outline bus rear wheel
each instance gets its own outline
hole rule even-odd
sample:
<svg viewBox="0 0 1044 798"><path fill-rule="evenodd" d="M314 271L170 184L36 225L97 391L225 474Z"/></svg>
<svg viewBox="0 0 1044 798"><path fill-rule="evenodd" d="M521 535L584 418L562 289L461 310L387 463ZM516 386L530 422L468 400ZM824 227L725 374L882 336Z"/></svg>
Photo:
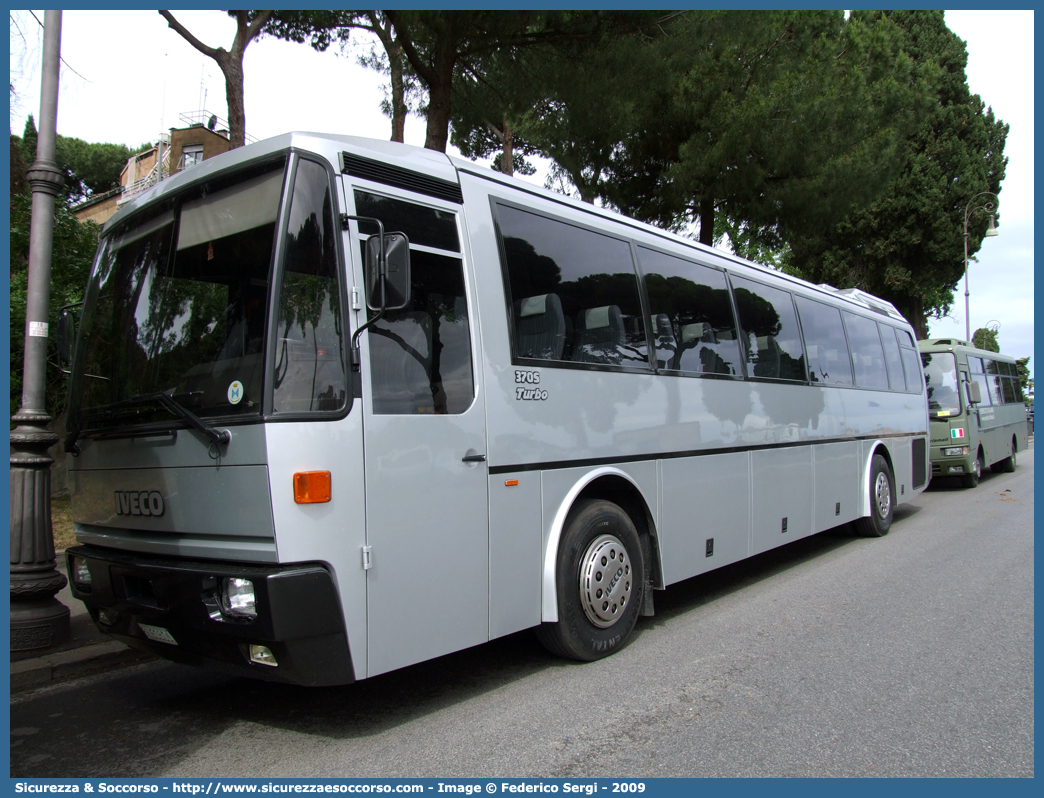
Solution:
<svg viewBox="0 0 1044 798"><path fill-rule="evenodd" d="M857 519L855 525L857 533L865 537L882 537L888 534L894 515L894 479L887 460L880 454L874 454L871 464L869 485L870 489L871 511L869 516Z"/></svg>
<svg viewBox="0 0 1044 798"><path fill-rule="evenodd" d="M977 453L970 472L962 476L962 483L965 488L975 488L979 483L983 469L983 458L981 450Z"/></svg>
<svg viewBox="0 0 1044 798"><path fill-rule="evenodd" d="M541 624L537 629L537 635L542 644L553 654L582 661L593 661L609 655L625 645L637 621L644 587L644 561L638 534L629 516L616 504L602 500L583 500L570 513L560 544L556 575L558 622Z"/></svg>

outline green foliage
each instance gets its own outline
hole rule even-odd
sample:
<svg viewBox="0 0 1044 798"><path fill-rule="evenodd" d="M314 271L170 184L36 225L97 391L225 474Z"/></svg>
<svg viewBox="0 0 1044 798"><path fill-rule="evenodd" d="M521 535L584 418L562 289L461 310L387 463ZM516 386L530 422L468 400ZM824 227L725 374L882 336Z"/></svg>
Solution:
<svg viewBox="0 0 1044 798"><path fill-rule="evenodd" d="M986 328L979 328L974 331L972 338L972 344L977 348L993 352L1000 353L1000 348L997 339L997 332Z"/></svg>
<svg viewBox="0 0 1044 798"><path fill-rule="evenodd" d="M10 191L11 197L19 193L28 190L29 186L26 177L27 166L22 155L22 140L17 137L12 135L10 138Z"/></svg>
<svg viewBox="0 0 1044 798"><path fill-rule="evenodd" d="M547 38L535 37L528 46L495 52L480 61L468 61L454 81L453 143L469 158L493 157L498 171L506 171L505 154L510 154L512 165L521 164L528 173L525 157L540 154L554 160L550 182L559 180L589 202L602 195L604 174L612 153L625 134L632 116L629 109L648 89L650 59L641 57L643 43L660 30L652 25L664 16L659 12L615 12L607 18L575 12L570 16L545 17L532 27ZM563 31L575 28L575 36L555 35L550 31Z"/></svg>
<svg viewBox="0 0 1044 798"><path fill-rule="evenodd" d="M492 157L491 168L507 174L534 174L536 169L525 159L538 151L517 130L519 123L525 118L537 99L531 90L540 84L529 77L526 58L507 58L503 53L495 53L484 63L482 72L468 70L458 76L454 84L454 101L450 140L464 156L473 160Z"/></svg>
<svg viewBox="0 0 1044 798"><path fill-rule="evenodd" d="M698 223L700 241L710 245L720 237L715 226L719 218L766 246L778 247L790 238L837 221L848 210L876 195L897 167L903 134L915 124L926 105L923 83L899 48L897 33L888 25L846 21L842 12L710 11L690 13L676 21L666 37L649 49L650 65L628 135L615 147L605 181L605 199L628 214L667 227Z"/></svg>
<svg viewBox="0 0 1044 798"><path fill-rule="evenodd" d="M890 300L912 322L920 339L927 336L926 316L947 314L964 267L964 210L973 196L983 191L999 192L1008 159L1002 155L1008 129L978 97L970 93L964 72L967 58L964 43L946 28L942 11L897 11L893 12L855 12L854 17L868 24L889 20L904 32L903 48L920 72L936 74L933 111L908 137L906 163L881 196L871 204L848 214L842 222L791 237L790 269L813 282L827 282L840 288L857 287ZM969 225L969 255L979 250L988 222L986 214L972 214Z"/></svg>
<svg viewBox="0 0 1044 798"><path fill-rule="evenodd" d="M65 190L68 203L75 204L97 194L102 194L118 187L122 171L130 157L136 153L150 148L151 144L145 144L135 150L124 145L108 143L89 143L79 139L58 135L56 143L56 161L66 174Z"/></svg>
<svg viewBox="0 0 1044 798"><path fill-rule="evenodd" d="M38 136L33 117L31 113L27 118L23 132L21 147L23 163L27 166L35 161L37 153L37 144Z"/></svg>
<svg viewBox="0 0 1044 798"><path fill-rule="evenodd" d="M52 253L49 325L52 334L48 342L46 397L48 412L55 417L64 409L66 398L66 382L58 367L54 336L60 307L80 301L87 282L90 267L98 241L100 227L92 222L79 223L62 201L55 203L55 221ZM22 375L25 335L25 318L27 302L28 259L31 213L31 193L27 190L11 196L10 265L10 337L11 415L21 406Z"/></svg>
<svg viewBox="0 0 1044 798"><path fill-rule="evenodd" d="M147 143L135 149L120 144L102 143L89 143L80 139L58 135L55 144L55 161L66 177L64 190L66 201L72 205L96 195L119 187L122 170L131 156L152 146ZM37 133L32 115L27 119L20 146L21 157L25 167L19 167L21 174L36 160ZM12 160L12 173L16 169Z"/></svg>

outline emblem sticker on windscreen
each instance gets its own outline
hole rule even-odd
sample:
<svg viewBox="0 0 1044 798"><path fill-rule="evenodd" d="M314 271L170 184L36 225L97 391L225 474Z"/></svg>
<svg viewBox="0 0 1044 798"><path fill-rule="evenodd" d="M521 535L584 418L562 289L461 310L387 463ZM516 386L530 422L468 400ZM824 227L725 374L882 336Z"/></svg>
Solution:
<svg viewBox="0 0 1044 798"><path fill-rule="evenodd" d="M241 402L243 398L244 392L243 384L239 381L235 379L229 386L227 393L228 400L231 404L235 405Z"/></svg>

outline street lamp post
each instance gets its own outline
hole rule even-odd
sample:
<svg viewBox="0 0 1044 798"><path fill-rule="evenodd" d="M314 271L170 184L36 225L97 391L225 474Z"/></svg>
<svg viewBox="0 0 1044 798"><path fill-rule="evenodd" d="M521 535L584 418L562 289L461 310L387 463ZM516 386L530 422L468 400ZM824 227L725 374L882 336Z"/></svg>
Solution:
<svg viewBox="0 0 1044 798"><path fill-rule="evenodd" d="M40 124L36 159L26 174L32 189L32 202L23 375L22 405L12 420L16 426L10 433L11 523L10 533L11 551L10 584L11 651L49 647L70 637L70 612L54 595L66 585L66 577L57 570L50 514L50 466L53 460L46 450L59 439L46 425L51 421L45 402L47 329L55 200L64 183L63 173L55 162L56 131L61 23L61 11L45 11Z"/></svg>
<svg viewBox="0 0 1044 798"><path fill-rule="evenodd" d="M964 244L965 278L966 330L966 341L971 342L970 321L970 311L968 274L969 256L968 251L969 231L968 227L970 215L975 209L990 214L990 223L985 236L995 236L999 234L994 222L994 215L999 199L996 194L986 191L975 195L967 205L964 220ZM980 205L975 204L978 197L988 196L994 200L986 200Z"/></svg>

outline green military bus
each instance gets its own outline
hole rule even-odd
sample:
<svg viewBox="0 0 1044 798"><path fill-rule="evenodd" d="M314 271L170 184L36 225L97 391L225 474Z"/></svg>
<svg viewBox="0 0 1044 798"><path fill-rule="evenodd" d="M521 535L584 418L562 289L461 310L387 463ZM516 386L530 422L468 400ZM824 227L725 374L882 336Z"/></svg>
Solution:
<svg viewBox="0 0 1044 798"><path fill-rule="evenodd" d="M966 341L954 339L918 341L925 377L929 403L932 477L959 477L965 487L976 487L987 464L996 472L1014 472L1018 453L1028 447L1028 427L1023 397L1015 359L1005 355L976 348Z"/></svg>

